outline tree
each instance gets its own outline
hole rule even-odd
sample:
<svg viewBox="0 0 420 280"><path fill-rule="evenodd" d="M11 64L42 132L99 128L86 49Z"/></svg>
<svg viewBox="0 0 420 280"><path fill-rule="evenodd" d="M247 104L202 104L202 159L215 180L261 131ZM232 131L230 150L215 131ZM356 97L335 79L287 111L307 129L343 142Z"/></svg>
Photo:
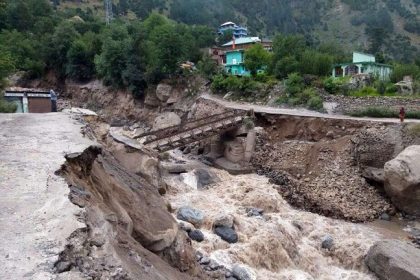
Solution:
<svg viewBox="0 0 420 280"><path fill-rule="evenodd" d="M95 54L92 50L90 50L87 44L83 40L79 39L72 43L71 47L67 53L67 58L66 73L68 77L75 79L79 81L86 81L90 80L93 76L95 72L94 58Z"/></svg>
<svg viewBox="0 0 420 280"><path fill-rule="evenodd" d="M68 59L67 54L71 47L74 41L80 38L80 34L75 30L73 23L68 21L64 21L57 26L57 27L49 42L48 47L46 52L46 56L47 66L51 69L55 70L56 73L59 78L65 78L66 71Z"/></svg>
<svg viewBox="0 0 420 280"><path fill-rule="evenodd" d="M103 79L105 84L111 86L118 88L123 88L125 84L124 82L123 73L126 68L128 56L128 51L131 47L132 41L130 37L126 26L115 23L110 26L110 29L106 30L106 33L104 37L102 50L101 54L95 57L95 64L98 75Z"/></svg>
<svg viewBox="0 0 420 280"><path fill-rule="evenodd" d="M265 50L261 44L255 44L255 45L245 51L245 57L244 64L246 68L250 71L252 76L256 76L258 70L263 69L261 68L267 67L270 62L271 58L271 55Z"/></svg>
<svg viewBox="0 0 420 280"><path fill-rule="evenodd" d="M12 73L15 68L15 66L11 53L0 48L0 89L2 89L5 85L5 79L8 75Z"/></svg>
<svg viewBox="0 0 420 280"><path fill-rule="evenodd" d="M207 78L210 79L217 73L218 67L216 62L207 54L206 55L205 54L199 62L198 61L197 67L201 74Z"/></svg>

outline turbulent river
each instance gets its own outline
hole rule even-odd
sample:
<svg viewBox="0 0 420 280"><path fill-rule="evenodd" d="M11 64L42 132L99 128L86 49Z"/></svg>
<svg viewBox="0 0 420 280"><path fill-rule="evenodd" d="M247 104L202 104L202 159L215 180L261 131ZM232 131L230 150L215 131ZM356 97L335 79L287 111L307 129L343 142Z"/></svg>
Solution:
<svg viewBox="0 0 420 280"><path fill-rule="evenodd" d="M381 224L354 224L295 209L288 204L276 190L274 185L270 184L267 178L253 174L233 176L226 172L212 168L211 171L216 174L220 181L204 190L197 190L193 177L175 175L166 177L166 182L169 188L166 198L173 208L177 209L183 206L188 206L201 210L205 215L205 221L200 230L204 233L205 239L202 243L193 242L193 246L211 259L230 269L234 264L244 264L252 268L258 279L294 279L298 280L315 279L377 279L374 275L370 273L364 263L364 257L371 245L377 241L392 236L404 235L396 230L388 230ZM239 237L239 242L235 244L227 244L211 231L214 218L221 215L230 215L234 217L234 225ZM260 217L248 217L246 210L249 206L264 209L264 215ZM321 248L322 241L325 236L332 236L334 244L331 250Z"/></svg>

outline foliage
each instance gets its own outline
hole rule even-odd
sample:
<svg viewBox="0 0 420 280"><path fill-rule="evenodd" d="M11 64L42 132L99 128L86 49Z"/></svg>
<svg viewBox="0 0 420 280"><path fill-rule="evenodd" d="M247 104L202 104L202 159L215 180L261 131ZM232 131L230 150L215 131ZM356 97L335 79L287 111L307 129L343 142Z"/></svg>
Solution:
<svg viewBox="0 0 420 280"><path fill-rule="evenodd" d="M12 113L16 112L17 106L16 104L3 100L3 96L0 95L0 113Z"/></svg>
<svg viewBox="0 0 420 280"><path fill-rule="evenodd" d="M309 87L292 95L285 95L279 98L277 101L278 104L286 104L292 106L302 106L312 110L321 111L323 111L323 99L319 96L314 88Z"/></svg>
<svg viewBox="0 0 420 280"><path fill-rule="evenodd" d="M287 79L285 83L287 92L290 96L293 96L302 91L304 87L304 81L302 77L297 73L293 73L289 74Z"/></svg>
<svg viewBox="0 0 420 280"><path fill-rule="evenodd" d="M372 87L365 87L363 88L351 93L351 96L358 97L375 96L380 96L380 95L376 89Z"/></svg>
<svg viewBox="0 0 420 280"><path fill-rule="evenodd" d="M385 118L398 118L399 116L399 111L397 110L393 110L389 108L385 107L367 107L367 108L355 111L349 113L349 115L357 117L366 117ZM406 111L406 118L420 119L420 111Z"/></svg>
<svg viewBox="0 0 420 280"><path fill-rule="evenodd" d="M211 79L218 71L218 66L216 62L208 55L204 55L201 60L197 63L197 67L201 74L205 77L209 79Z"/></svg>
<svg viewBox="0 0 420 280"><path fill-rule="evenodd" d="M257 75L257 71L268 65L270 61L271 57L270 53L269 53L265 50L261 44L255 44L255 45L245 51L245 57L244 64L246 68L250 71L252 76L254 77Z"/></svg>
<svg viewBox="0 0 420 280"><path fill-rule="evenodd" d="M259 83L249 77L240 77L231 75L227 76L220 74L214 77L212 84L212 90L223 93L228 91L240 93L247 95L254 93L260 88Z"/></svg>
<svg viewBox="0 0 420 280"><path fill-rule="evenodd" d="M404 76L411 76L415 79L420 79L420 68L418 65L414 64L399 64L395 65L391 76L391 80L395 83L400 81L403 80Z"/></svg>

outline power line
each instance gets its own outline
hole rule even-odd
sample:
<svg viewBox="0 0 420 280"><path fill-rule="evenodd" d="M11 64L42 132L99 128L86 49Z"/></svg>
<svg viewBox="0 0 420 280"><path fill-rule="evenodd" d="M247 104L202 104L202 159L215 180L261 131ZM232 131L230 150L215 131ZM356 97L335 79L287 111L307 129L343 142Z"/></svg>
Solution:
<svg viewBox="0 0 420 280"><path fill-rule="evenodd" d="M105 9L106 13L106 23L108 26L113 19L114 18L113 13L113 5L112 0L104 0Z"/></svg>

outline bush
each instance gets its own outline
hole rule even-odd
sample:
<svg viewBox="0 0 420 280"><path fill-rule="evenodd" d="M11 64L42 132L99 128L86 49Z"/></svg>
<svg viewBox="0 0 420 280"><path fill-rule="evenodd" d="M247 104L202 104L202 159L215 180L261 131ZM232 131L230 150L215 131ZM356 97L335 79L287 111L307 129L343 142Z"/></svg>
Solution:
<svg viewBox="0 0 420 280"><path fill-rule="evenodd" d="M321 97L319 96L313 96L308 100L307 105L307 107L312 110L320 111L323 110L323 101Z"/></svg>
<svg viewBox="0 0 420 280"><path fill-rule="evenodd" d="M349 115L357 117L366 117L385 118L394 118L398 117L398 112L395 111L385 107L368 107L366 108L354 111L349 113Z"/></svg>
<svg viewBox="0 0 420 280"><path fill-rule="evenodd" d="M0 97L0 113L15 113L17 108L17 105L13 103L3 100L1 96Z"/></svg>
<svg viewBox="0 0 420 280"><path fill-rule="evenodd" d="M391 83L392 84L387 85L385 91L386 94L393 94L397 93L398 89L396 85Z"/></svg>
<svg viewBox="0 0 420 280"><path fill-rule="evenodd" d="M348 91L347 82L348 84L349 78L350 77L342 77L338 78L328 77L323 82L323 86L326 91L331 94L338 94L340 93L344 95L347 95Z"/></svg>
<svg viewBox="0 0 420 280"><path fill-rule="evenodd" d="M384 118L398 118L399 116L399 111L384 107L367 107L367 108L350 112L349 115L357 117L365 117ZM420 119L420 111L418 110L416 111L407 111L406 114L406 118L416 119Z"/></svg>
<svg viewBox="0 0 420 280"><path fill-rule="evenodd" d="M303 90L304 86L304 81L302 77L297 73L292 73L290 74L289 74L287 79L285 83L286 87L287 93L292 96L297 94Z"/></svg>
<svg viewBox="0 0 420 280"><path fill-rule="evenodd" d="M315 89L311 88L307 88L302 91L292 96L292 95L286 96L288 95L284 95L277 99L276 103L281 104L287 104L290 106L303 106L312 110L321 111L323 110L323 99L316 93Z"/></svg>
<svg viewBox="0 0 420 280"><path fill-rule="evenodd" d="M361 89L351 93L351 96L358 97L374 96L378 96L380 95L376 89L372 87L365 87Z"/></svg>
<svg viewBox="0 0 420 280"><path fill-rule="evenodd" d="M259 89L259 84L250 77L239 77L231 75L227 76L221 74L215 76L212 83L211 87L213 91L220 92L225 92L229 91L242 93L249 94L253 93Z"/></svg>

